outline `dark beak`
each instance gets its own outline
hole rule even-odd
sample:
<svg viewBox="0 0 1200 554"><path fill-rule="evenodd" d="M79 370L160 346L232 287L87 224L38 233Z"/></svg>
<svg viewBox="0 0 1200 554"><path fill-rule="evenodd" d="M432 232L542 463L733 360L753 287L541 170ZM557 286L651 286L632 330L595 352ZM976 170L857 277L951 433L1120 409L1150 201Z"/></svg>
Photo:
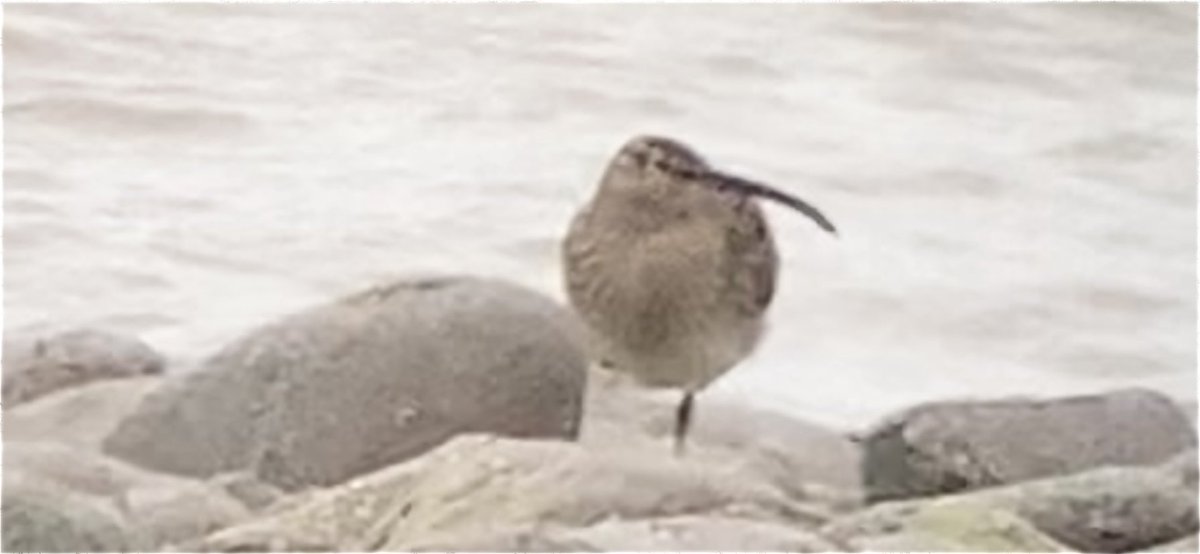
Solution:
<svg viewBox="0 0 1200 554"><path fill-rule="evenodd" d="M833 224L815 207L800 199L764 184L752 181L735 176L715 171L708 171L701 182L720 191L728 190L749 196L756 196L780 203L799 211L813 220L823 229L828 232L836 235L837 231Z"/></svg>

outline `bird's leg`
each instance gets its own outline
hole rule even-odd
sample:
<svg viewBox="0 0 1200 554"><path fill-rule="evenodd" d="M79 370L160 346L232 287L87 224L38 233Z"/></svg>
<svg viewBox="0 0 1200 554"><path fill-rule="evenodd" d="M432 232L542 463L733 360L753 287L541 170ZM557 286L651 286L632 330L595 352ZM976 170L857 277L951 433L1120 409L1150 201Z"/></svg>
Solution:
<svg viewBox="0 0 1200 554"><path fill-rule="evenodd" d="M685 391L682 399L677 409L676 418L675 432L674 436L675 440L674 448L676 456L682 457L686 449L686 436L688 432L690 424L693 400L693 391Z"/></svg>

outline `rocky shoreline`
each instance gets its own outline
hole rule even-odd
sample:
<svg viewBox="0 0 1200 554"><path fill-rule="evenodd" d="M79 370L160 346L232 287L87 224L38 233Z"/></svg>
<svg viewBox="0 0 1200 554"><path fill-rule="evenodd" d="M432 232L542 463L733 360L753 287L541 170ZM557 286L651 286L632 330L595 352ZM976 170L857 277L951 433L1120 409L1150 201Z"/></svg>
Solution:
<svg viewBox="0 0 1200 554"><path fill-rule="evenodd" d="M1195 551L1197 547L1197 469L1194 415L1159 393L1134 388L1072 398L964 400L917 405L856 436L744 406L706 402L699 411L689 455L676 459L668 446L672 407L658 396L587 368L574 318L550 299L508 283L466 276L395 281L271 323L235 341L189 372L172 371L169 361L135 338L88 330L5 340L3 549L7 551L348 551L405 550L471 551L730 550L787 551Z"/></svg>

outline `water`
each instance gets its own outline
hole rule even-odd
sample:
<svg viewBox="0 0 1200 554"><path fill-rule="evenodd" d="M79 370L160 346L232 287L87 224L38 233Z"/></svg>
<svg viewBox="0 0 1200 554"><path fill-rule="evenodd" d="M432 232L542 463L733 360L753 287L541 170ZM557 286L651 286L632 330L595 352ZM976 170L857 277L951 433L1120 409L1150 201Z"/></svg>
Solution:
<svg viewBox="0 0 1200 554"><path fill-rule="evenodd" d="M213 5L9 5L4 11L4 242L6 331L34 331L82 323L137 333L170 356L179 372L256 325L395 275L418 271L472 272L515 280L561 298L557 244L574 210L587 199L612 151L634 133L655 132L683 138L719 165L780 186L820 206L842 231L836 240L787 209L769 207L785 263L769 336L755 357L717 384L713 393L840 425L860 425L901 406L932 398L1085 392L1135 384L1194 398L1196 382L1196 5L792 5L621 6Z"/></svg>

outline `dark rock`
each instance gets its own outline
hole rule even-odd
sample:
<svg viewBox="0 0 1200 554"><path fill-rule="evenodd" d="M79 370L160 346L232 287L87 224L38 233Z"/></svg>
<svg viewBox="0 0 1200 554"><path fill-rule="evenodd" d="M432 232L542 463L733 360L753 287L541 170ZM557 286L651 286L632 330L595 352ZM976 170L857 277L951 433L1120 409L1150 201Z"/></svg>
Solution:
<svg viewBox="0 0 1200 554"><path fill-rule="evenodd" d="M202 476L248 468L265 481L290 491L307 485L330 485L420 454L461 432L490 432L509 436L574 438L577 433L586 378L586 364L569 313L544 296L503 282L465 277L405 280L362 292L259 329L208 359L200 370L171 382L153 394L104 441L104 451L155 470Z"/></svg>
<svg viewBox="0 0 1200 554"><path fill-rule="evenodd" d="M869 501L874 501L940 494L1011 483L1048 476L1068 474L1099 466L1155 464L1196 444L1196 436L1185 414L1168 398L1156 392L1134 389L1105 394L1039 401L1017 400L936 403L919 406L881 424L865 438L862 475Z"/></svg>
<svg viewBox="0 0 1200 554"><path fill-rule="evenodd" d="M76 329L44 337L30 338L6 338L4 342L3 379L3 402L6 409L57 390L100 380L160 374L164 371L165 362L163 357L137 338L95 329Z"/></svg>

